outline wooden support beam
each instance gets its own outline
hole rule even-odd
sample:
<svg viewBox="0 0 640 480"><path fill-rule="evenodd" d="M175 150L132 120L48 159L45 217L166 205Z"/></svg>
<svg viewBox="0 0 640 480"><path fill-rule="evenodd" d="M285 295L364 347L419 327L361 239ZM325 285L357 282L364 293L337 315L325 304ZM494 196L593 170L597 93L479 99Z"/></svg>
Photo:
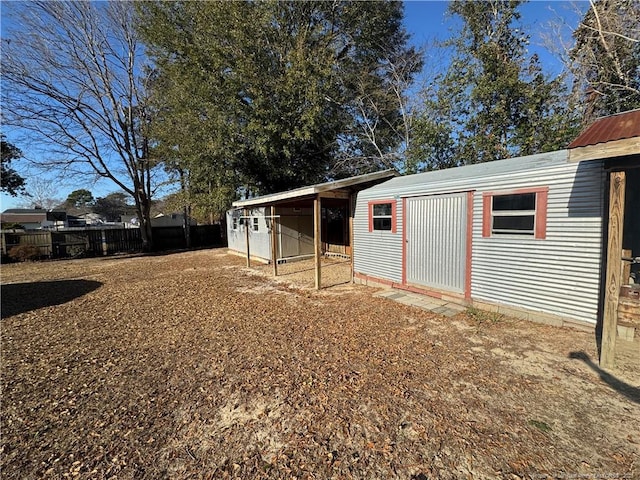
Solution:
<svg viewBox="0 0 640 480"><path fill-rule="evenodd" d="M244 222L246 242L246 265L249 269L251 267L250 252L250 234L249 229L250 225L249 218L249 209L244 209Z"/></svg>
<svg viewBox="0 0 640 480"><path fill-rule="evenodd" d="M622 272L621 265L623 228L624 224L625 192L626 177L624 171L610 172L610 188L607 255L605 293L600 365L606 368L612 368L615 363L615 353L617 330L617 314Z"/></svg>
<svg viewBox="0 0 640 480"><path fill-rule="evenodd" d="M347 199L351 198L349 192L339 191L325 191L327 192L321 192L317 195L321 198Z"/></svg>
<svg viewBox="0 0 640 480"><path fill-rule="evenodd" d="M348 205L348 233L350 252L351 278L351 283L354 283L354 243L353 220L355 208L355 195L350 198Z"/></svg>
<svg viewBox="0 0 640 480"><path fill-rule="evenodd" d="M572 163L589 160L600 160L604 158L610 158L629 155L634 155L640 153L640 140L637 136L632 138L610 141L603 143L570 149L568 152L568 162Z"/></svg>
<svg viewBox="0 0 640 480"><path fill-rule="evenodd" d="M318 291L321 287L321 200L319 196L314 197L314 242L315 264L315 287Z"/></svg>
<svg viewBox="0 0 640 480"><path fill-rule="evenodd" d="M277 252L277 219L275 213L276 209L274 205L272 205L270 211L271 209L271 254L273 266L273 273L274 277L278 275Z"/></svg>

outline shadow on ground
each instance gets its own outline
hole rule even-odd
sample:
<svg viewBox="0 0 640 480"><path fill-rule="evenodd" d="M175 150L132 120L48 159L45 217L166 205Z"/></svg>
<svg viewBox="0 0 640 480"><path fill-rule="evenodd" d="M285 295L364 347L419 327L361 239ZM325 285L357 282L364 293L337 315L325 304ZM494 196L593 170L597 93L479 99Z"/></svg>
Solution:
<svg viewBox="0 0 640 480"><path fill-rule="evenodd" d="M48 281L25 283L7 284L1 286L1 318L5 318L22 313L45 307L63 304L95 290L101 286L101 282L86 280L62 280L58 281Z"/></svg>
<svg viewBox="0 0 640 480"><path fill-rule="evenodd" d="M635 387L624 382L600 368L597 364L595 364L587 354L583 352L570 352L569 358L581 360L599 375L600 379L610 386L613 389L620 393L633 402L640 404L640 388Z"/></svg>

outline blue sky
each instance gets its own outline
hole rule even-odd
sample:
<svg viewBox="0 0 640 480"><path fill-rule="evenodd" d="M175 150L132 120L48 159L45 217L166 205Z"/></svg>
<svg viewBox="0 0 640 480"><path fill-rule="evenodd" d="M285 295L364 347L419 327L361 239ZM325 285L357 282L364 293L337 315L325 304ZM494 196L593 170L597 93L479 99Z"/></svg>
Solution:
<svg viewBox="0 0 640 480"><path fill-rule="evenodd" d="M558 58L545 48L540 32L546 31L546 26L549 21L560 18L566 23L569 29L574 28L580 19L574 12L573 2L565 1L543 1L533 0L521 7L521 21L525 30L531 35L530 53L538 53L543 68L549 75L556 75L562 70L562 66ZM412 42L419 46L427 45L434 40L443 40L451 36L451 29L455 27L455 19L446 15L448 1L405 1L405 26L412 37ZM57 198L64 200L71 191L82 188L92 191L95 197L104 196L118 189L108 181L101 181L93 185L75 183L72 179L66 181L54 180L58 188ZM10 208L15 208L16 204L25 200L19 197L15 199L3 193L0 197L0 211ZM24 162L14 162L13 167L29 180L29 176L25 169ZM588 2L583 1L576 3L584 12L588 6ZM29 155L28 146L22 145L17 145L25 154ZM8 140L12 141L10 130L5 132Z"/></svg>
<svg viewBox="0 0 640 480"><path fill-rule="evenodd" d="M532 0L520 7L522 25L531 38L529 48L531 53L538 53L543 68L549 75L558 75L562 69L562 65L559 59L544 46L543 32L549 32L548 22L560 20L568 25L564 32L569 35L570 29L575 28L581 18L575 11L576 6L583 12L588 8L588 1L562 1ZM428 45L434 40L443 40L450 37L454 28L459 25L456 19L446 14L449 1L427 1L412 0L404 2L405 8L405 27L412 36L413 43L420 46Z"/></svg>

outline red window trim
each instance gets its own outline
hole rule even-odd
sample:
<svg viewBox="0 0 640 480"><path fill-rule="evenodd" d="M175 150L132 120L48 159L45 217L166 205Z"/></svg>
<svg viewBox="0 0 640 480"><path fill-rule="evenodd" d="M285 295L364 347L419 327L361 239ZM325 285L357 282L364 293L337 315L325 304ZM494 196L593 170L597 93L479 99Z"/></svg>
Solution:
<svg viewBox="0 0 640 480"><path fill-rule="evenodd" d="M397 233L397 220L396 222L397 217L396 213L397 209L396 199L385 199L383 200L376 200L368 202L368 228L369 232L373 232L373 206L379 204L391 204L391 233Z"/></svg>
<svg viewBox="0 0 640 480"><path fill-rule="evenodd" d="M492 197L499 195L510 195L532 193L536 193L536 205L535 224L534 239L546 239L547 221L548 193L550 187L534 187L532 188L526 188L500 191L484 192L482 197L483 205L482 237L491 237L491 221Z"/></svg>

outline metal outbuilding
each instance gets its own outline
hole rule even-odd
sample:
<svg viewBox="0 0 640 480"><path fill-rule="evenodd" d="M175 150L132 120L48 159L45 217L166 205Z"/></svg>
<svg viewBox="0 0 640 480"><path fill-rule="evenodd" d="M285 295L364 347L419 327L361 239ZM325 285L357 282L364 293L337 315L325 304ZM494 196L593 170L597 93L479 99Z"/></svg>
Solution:
<svg viewBox="0 0 640 480"><path fill-rule="evenodd" d="M390 286L547 323L591 329L602 326L605 283L610 291L619 288L619 283L610 287L604 272L622 271L623 258L640 257L640 171L639 112L628 112L594 127L607 134L585 131L571 149L395 178L359 193L354 214L354 278L358 283ZM640 323L631 323L631 330L616 330L638 341ZM632 282L640 283L640 273L636 264L626 271ZM627 180L626 186L612 183L621 173ZM613 191L627 200L611 197ZM620 243L611 244L612 234ZM614 202L618 211L610 211Z"/></svg>
<svg viewBox="0 0 640 480"><path fill-rule="evenodd" d="M352 252L352 214L357 192L398 175L393 169L303 187L291 190L234 202L233 209L227 212L227 234L229 250L246 255L248 266L253 259L272 263L276 276L278 263L300 258L314 257L316 268L315 279L316 289L321 287L321 255L328 253L350 257Z"/></svg>

